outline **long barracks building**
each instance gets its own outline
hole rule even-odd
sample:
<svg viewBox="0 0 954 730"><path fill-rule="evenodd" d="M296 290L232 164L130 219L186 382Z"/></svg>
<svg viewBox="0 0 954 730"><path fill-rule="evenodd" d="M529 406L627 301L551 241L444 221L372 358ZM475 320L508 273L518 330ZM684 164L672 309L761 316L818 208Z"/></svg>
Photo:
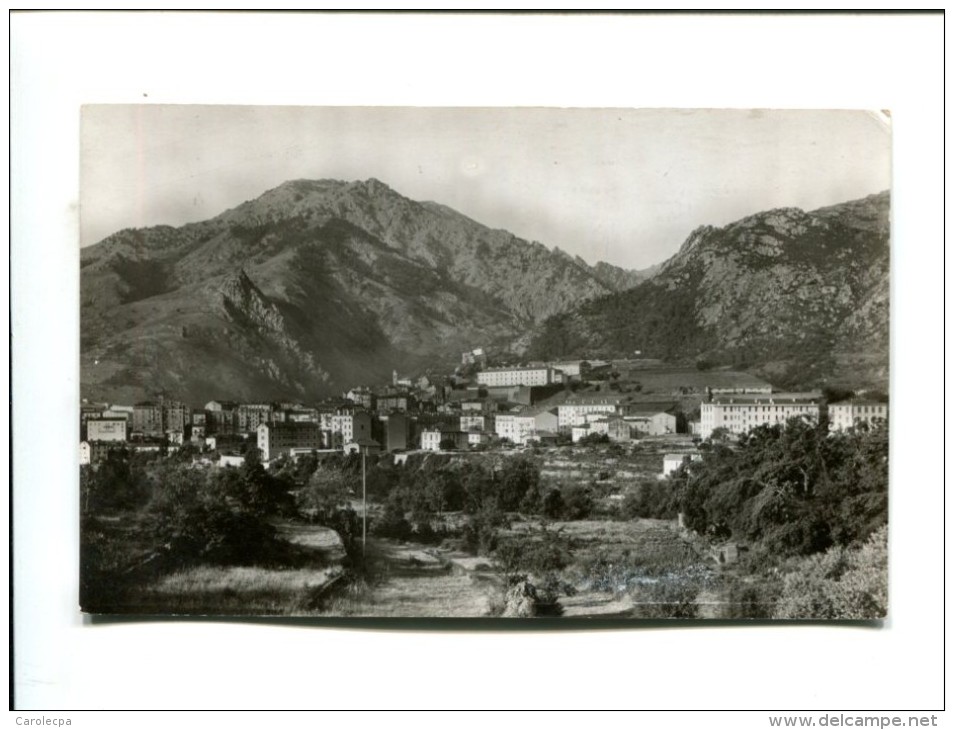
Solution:
<svg viewBox="0 0 954 730"><path fill-rule="evenodd" d="M818 422L823 414L824 407L824 397L819 391L799 393L744 394L721 395L701 404L701 425L700 436L708 439L716 428L723 428L734 434L741 434L761 425L785 424L791 417L806 416Z"/></svg>

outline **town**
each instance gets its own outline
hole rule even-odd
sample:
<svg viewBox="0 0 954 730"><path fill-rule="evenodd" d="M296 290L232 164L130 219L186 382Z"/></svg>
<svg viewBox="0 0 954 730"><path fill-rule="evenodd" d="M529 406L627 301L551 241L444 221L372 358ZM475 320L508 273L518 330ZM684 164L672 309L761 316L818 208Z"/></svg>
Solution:
<svg viewBox="0 0 954 730"><path fill-rule="evenodd" d="M818 423L825 417L831 429L842 431L859 424L888 419L888 404L883 396L852 397L834 402L822 392L776 392L771 385L747 373L666 365L654 359L616 360L574 360L491 366L482 347L462 354L462 363L452 374L401 378L396 371L390 384L353 387L338 398L312 404L292 402L242 403L215 399L195 408L164 395L131 405L82 402L80 464L97 464L120 445L135 451L168 452L189 445L206 464L241 466L249 448L257 448L265 465L279 458L319 452L402 454L411 451L481 451L538 445L553 446L597 440L626 444L646 437L691 436L695 443L721 435L738 436L760 425L784 424L792 417L806 417ZM684 453L662 459L662 474L667 474L683 461Z"/></svg>

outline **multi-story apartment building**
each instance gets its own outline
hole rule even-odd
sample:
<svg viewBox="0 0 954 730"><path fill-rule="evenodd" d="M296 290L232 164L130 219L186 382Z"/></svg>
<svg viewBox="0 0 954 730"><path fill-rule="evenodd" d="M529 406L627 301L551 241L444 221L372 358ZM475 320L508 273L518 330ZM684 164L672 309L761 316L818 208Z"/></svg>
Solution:
<svg viewBox="0 0 954 730"><path fill-rule="evenodd" d="M793 417L806 416L817 421L823 416L824 398L820 392L802 393L738 394L713 397L712 401L702 403L700 434L703 438L709 438L715 429L722 428L733 434L741 434L761 425L783 424Z"/></svg>
<svg viewBox="0 0 954 730"><path fill-rule="evenodd" d="M163 414L163 426L165 431L173 431L183 433L190 418L190 409L181 402L162 400Z"/></svg>
<svg viewBox="0 0 954 730"><path fill-rule="evenodd" d="M541 366L511 367L488 368L477 373L478 385L488 387L533 386L549 385L554 382L554 375L553 368L546 365Z"/></svg>
<svg viewBox="0 0 954 730"><path fill-rule="evenodd" d="M455 429L430 429L421 431L421 450L440 451L442 442L453 442L453 449L465 449L469 447L471 434Z"/></svg>
<svg viewBox="0 0 954 730"><path fill-rule="evenodd" d="M227 435L238 433L237 403L230 401L211 401L205 405L206 416L206 432L210 434Z"/></svg>
<svg viewBox="0 0 954 730"><path fill-rule="evenodd" d="M262 423L257 427L257 444L262 454L263 461L268 462L282 455L289 455L296 451L308 451L322 448L321 430L318 424L312 423L290 423L266 424Z"/></svg>
<svg viewBox="0 0 954 730"><path fill-rule="evenodd" d="M888 420L888 403L858 398L841 402L829 404L827 408L828 410L829 425L832 430L843 431L862 423L871 424L878 420Z"/></svg>
<svg viewBox="0 0 954 730"><path fill-rule="evenodd" d="M518 415L514 413L502 413L497 415L495 422L495 433L499 438L508 440L515 444L524 444L526 436L524 430L525 424L518 421Z"/></svg>
<svg viewBox="0 0 954 730"><path fill-rule="evenodd" d="M372 418L369 413L348 408L341 408L333 413L319 413L319 422L320 428L325 434L325 445L330 448L340 449L346 444L361 440L372 439Z"/></svg>
<svg viewBox="0 0 954 730"><path fill-rule="evenodd" d="M163 407L161 403L150 401L145 401L134 404L132 416L132 431L147 437L162 437L164 434Z"/></svg>
<svg viewBox="0 0 954 730"><path fill-rule="evenodd" d="M273 420L273 407L269 404L240 404L236 410L236 414L237 426L239 433L250 433L257 432L258 426L264 423L271 423Z"/></svg>

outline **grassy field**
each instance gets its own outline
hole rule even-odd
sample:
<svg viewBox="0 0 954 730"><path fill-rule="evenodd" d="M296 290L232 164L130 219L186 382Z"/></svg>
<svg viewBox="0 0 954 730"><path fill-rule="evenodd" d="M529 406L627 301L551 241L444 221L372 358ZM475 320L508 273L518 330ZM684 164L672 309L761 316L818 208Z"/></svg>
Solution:
<svg viewBox="0 0 954 730"><path fill-rule="evenodd" d="M313 551L311 564L290 568L200 566L170 573L130 593L130 612L170 615L253 615L399 618L403 617L487 617L502 613L505 582L491 558L475 557L447 548L376 538L368 539L368 576L353 581L340 565L342 551L336 534L322 527L290 523L281 526L285 538ZM552 523L550 529L558 531L572 547L572 561L559 576L573 588L573 594L560 599L566 617L642 617L647 603L660 604L652 587L683 580L683 572L705 570L706 558L671 522L656 520L612 521L590 520ZM501 537L519 536L532 528L533 523L516 522ZM648 617L666 613L666 606L653 605Z"/></svg>
<svg viewBox="0 0 954 730"><path fill-rule="evenodd" d="M302 615L319 611L334 582L342 580L345 574L341 564L344 553L340 538L334 531L320 526L289 522L277 524L281 537L299 548L299 565L285 568L230 566L199 566L177 571L130 592L127 611L140 613L206 615Z"/></svg>

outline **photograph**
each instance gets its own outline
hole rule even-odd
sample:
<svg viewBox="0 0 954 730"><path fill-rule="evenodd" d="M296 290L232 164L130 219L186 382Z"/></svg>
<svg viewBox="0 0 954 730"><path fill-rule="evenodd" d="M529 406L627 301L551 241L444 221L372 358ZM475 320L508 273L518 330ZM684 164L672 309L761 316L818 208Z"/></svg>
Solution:
<svg viewBox="0 0 954 730"><path fill-rule="evenodd" d="M889 110L227 105L84 104L80 117L79 255L79 606L96 615L359 618L516 618L658 620L662 619L880 621L888 616L888 461L892 117Z"/></svg>

